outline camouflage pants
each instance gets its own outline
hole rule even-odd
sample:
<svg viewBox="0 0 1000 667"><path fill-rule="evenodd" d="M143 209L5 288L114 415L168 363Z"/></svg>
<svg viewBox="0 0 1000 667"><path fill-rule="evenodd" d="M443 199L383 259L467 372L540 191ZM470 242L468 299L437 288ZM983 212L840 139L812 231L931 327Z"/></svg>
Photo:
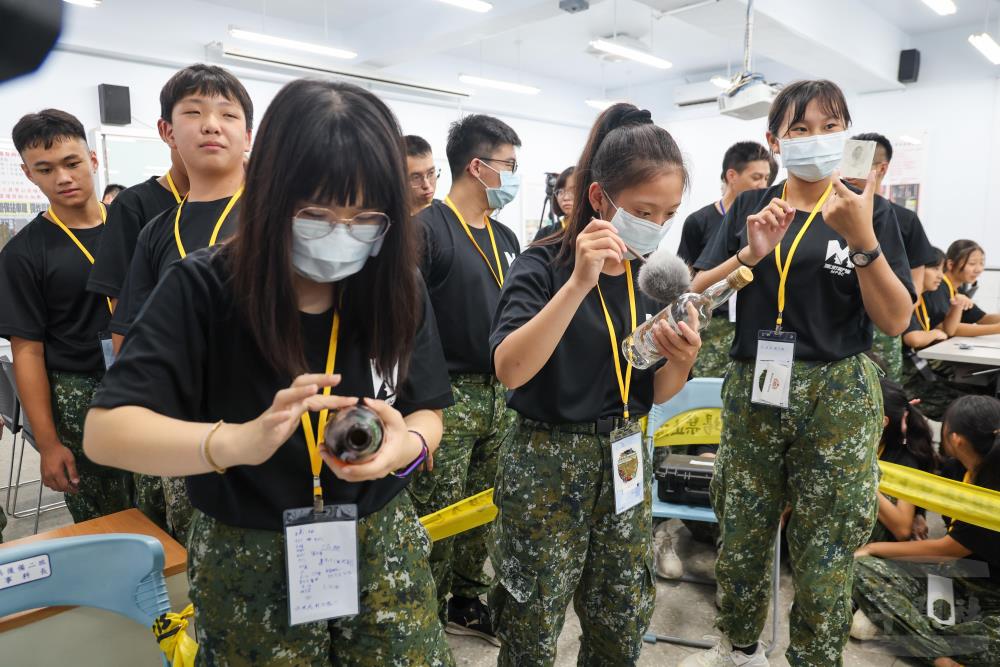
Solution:
<svg viewBox="0 0 1000 667"><path fill-rule="evenodd" d="M790 618L790 644L786 656L792 666L828 667L842 664L841 654L847 640L851 617L850 598L855 550L867 541L877 516L876 490L878 482L876 447L882 431L882 399L875 365L863 354L834 363L794 362L789 410L750 404L754 362L735 362L723 387L723 431L711 489L712 504L720 523L722 546L715 570L723 601L716 625L737 646L756 642L765 624L770 593L773 543L786 502L793 507L786 531L796 592Z"/></svg>
<svg viewBox="0 0 1000 667"><path fill-rule="evenodd" d="M454 375L451 381L456 404L444 411L444 432L440 446L434 457L434 469L431 473L421 472L411 483L408 488L419 517L435 512L493 486L496 475L498 452L503 441L510 435L514 421L514 413L506 407L506 390L502 385L486 376ZM483 571L487 556L486 542L487 528L481 527L434 543L430 558L430 564L437 587L438 611L443 621L447 620L447 595L451 593L459 597L475 598L487 593L492 585L492 579Z"/></svg>
<svg viewBox="0 0 1000 667"><path fill-rule="evenodd" d="M949 657L967 667L1000 665L1000 580L985 576L985 565L961 561L944 565L919 564L865 557L856 561L853 600L884 633L878 640L879 649L888 648L892 653L911 656L930 666L936 657ZM947 626L930 619L927 614L927 572L951 577L954 585L955 625Z"/></svg>
<svg viewBox="0 0 1000 667"><path fill-rule="evenodd" d="M732 360L730 356L730 352L735 331L735 324L729 321L728 317L720 315L712 318L705 329L701 332L702 346L692 371L693 377L724 377Z"/></svg>
<svg viewBox="0 0 1000 667"><path fill-rule="evenodd" d="M408 667L412 665L454 666L454 662L439 620L434 613L434 583L426 560L431 544L406 494L400 494L380 511L361 519L358 524L360 593L360 613L353 617L289 626L284 541L281 532L230 527L196 511L190 531L188 569L199 649L196 664L200 667L311 667L329 665Z"/></svg>
<svg viewBox="0 0 1000 667"><path fill-rule="evenodd" d="M161 477L133 473L133 480L135 495L135 505L143 514L164 531L169 531L167 520L163 486Z"/></svg>
<svg viewBox="0 0 1000 667"><path fill-rule="evenodd" d="M83 432L84 420L95 390L101 379L101 374L84 374L49 370L49 377L53 415L57 436L62 444L70 450L74 457L80 480L78 493L64 494L68 509L76 523L124 510L132 507L132 485L131 474L120 470L96 464L89 460L83 452Z"/></svg>
<svg viewBox="0 0 1000 667"><path fill-rule="evenodd" d="M980 394L993 395L990 386L954 382L954 367L944 362L935 360L928 363L939 379L932 381L926 380L908 360L904 369L904 387L909 398L920 398L919 408L925 416L936 421L941 421L946 409L955 399L967 394Z"/></svg>
<svg viewBox="0 0 1000 667"><path fill-rule="evenodd" d="M193 510L187 492L185 478L158 477L139 474L134 474L136 507L161 528L181 544L186 546L188 532L191 522Z"/></svg>
<svg viewBox="0 0 1000 667"><path fill-rule="evenodd" d="M871 352L877 355L885 366L888 379L898 383L903 382L903 364L902 341L900 336L889 336L873 326L874 334Z"/></svg>
<svg viewBox="0 0 1000 667"><path fill-rule="evenodd" d="M500 513L493 525L495 539L490 541L491 557L499 581L489 599L494 625L502 642L497 664L503 667L551 666L555 663L557 642L571 598L581 623L582 633L578 664L592 666L633 666L639 658L642 636L648 626L654 604L651 534L651 463L644 447L641 456L646 485L643 503L616 515L609 437L580 432L585 425L562 425L559 431L544 430L533 422L522 420L514 436L502 449L495 498Z"/></svg>

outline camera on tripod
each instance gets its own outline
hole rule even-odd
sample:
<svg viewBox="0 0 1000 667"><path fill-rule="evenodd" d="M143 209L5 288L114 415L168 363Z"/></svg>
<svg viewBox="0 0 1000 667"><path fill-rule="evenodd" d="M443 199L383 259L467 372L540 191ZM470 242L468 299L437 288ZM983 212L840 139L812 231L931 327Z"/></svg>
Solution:
<svg viewBox="0 0 1000 667"><path fill-rule="evenodd" d="M539 225L544 225L547 214L549 224L554 223L556 219L555 215L551 208L551 203L554 196L559 176L559 173L548 172L544 172L545 192L545 198L543 202L542 211L539 220ZM548 207L548 213L545 212Z"/></svg>

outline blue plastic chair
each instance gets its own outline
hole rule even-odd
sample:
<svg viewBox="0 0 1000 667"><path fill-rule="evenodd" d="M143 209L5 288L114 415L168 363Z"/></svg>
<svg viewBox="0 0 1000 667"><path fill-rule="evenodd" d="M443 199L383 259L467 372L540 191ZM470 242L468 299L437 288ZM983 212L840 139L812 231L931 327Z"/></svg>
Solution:
<svg viewBox="0 0 1000 667"><path fill-rule="evenodd" d="M709 408L722 408L721 392L723 380L719 378L696 378L688 381L683 389L668 402L654 405L648 414L646 433L648 452L651 457L654 449L654 435L659 428L669 420L688 411ZM653 489L652 517L657 518L674 518L714 523L719 521L710 507L667 503L659 500L657 482L654 478ZM775 540L775 550L772 577L772 631L771 640L766 652L770 654L777 642L780 605L779 601L781 545L779 532ZM697 648L710 648L714 643L701 640L693 640L673 636L648 633L642 638L648 643L664 642ZM696 583L715 583L686 577L680 580Z"/></svg>
<svg viewBox="0 0 1000 667"><path fill-rule="evenodd" d="M151 629L155 619L171 610L165 579L163 575L164 553L161 543L153 537L136 534L108 534L47 540L0 548L0 586L10 586L0 589L0 616L40 607L63 605L82 606L102 609L122 615L150 630L150 641L155 641ZM164 656L163 665L169 666Z"/></svg>

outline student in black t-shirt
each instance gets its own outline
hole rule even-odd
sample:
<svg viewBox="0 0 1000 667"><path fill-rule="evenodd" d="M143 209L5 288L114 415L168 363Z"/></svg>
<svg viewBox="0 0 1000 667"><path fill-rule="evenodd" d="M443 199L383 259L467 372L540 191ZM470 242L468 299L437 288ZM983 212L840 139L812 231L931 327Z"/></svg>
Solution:
<svg viewBox="0 0 1000 667"><path fill-rule="evenodd" d="M124 190L115 200L115 204L109 208L106 229L87 286L89 291L109 296L114 300L118 298L129 268L139 234L146 224L161 212L179 203L189 188L186 168L176 148L170 148L170 169L162 176L154 177ZM161 118L156 123L162 141L167 142L166 134L170 122ZM161 97L171 94L170 86L165 86L161 91Z"/></svg>
<svg viewBox="0 0 1000 667"><path fill-rule="evenodd" d="M979 244L971 240L963 239L952 242L947 251L943 284L939 289L948 293L949 297L954 298L958 295L968 294L970 286L977 286L978 279L985 269L985 252ZM955 335L969 337L1000 333L1000 313L987 313L973 304L963 312L961 324L957 328Z"/></svg>
<svg viewBox="0 0 1000 667"><path fill-rule="evenodd" d="M564 231L568 220L572 217L573 205L576 194L573 176L576 166L570 166L563 170L557 178L550 204L552 212L557 218L556 222L541 226L534 237L535 243L547 237Z"/></svg>
<svg viewBox="0 0 1000 667"><path fill-rule="evenodd" d="M189 534L189 574L200 660L208 664L405 664L454 665L435 611L433 583L427 560L430 544L404 489L413 470L435 450L442 431L440 411L453 402L431 307L417 267L418 230L410 223L402 136L392 112L372 93L346 83L299 79L284 86L265 113L247 174L247 193L235 241L194 253L168 270L138 319L94 400L85 435L86 450L98 460L149 475L184 476L196 513ZM346 517L356 512L358 614L291 626L283 513L298 507L311 517L316 493ZM385 422L385 440L374 457L352 465L337 461L320 442L328 412L355 405L359 396ZM337 562L342 576L352 571L354 538L323 538L317 525L315 549L344 554ZM292 573L298 595L316 571L316 565ZM337 600L349 606L354 586L347 584Z"/></svg>
<svg viewBox="0 0 1000 667"><path fill-rule="evenodd" d="M770 157L768 149L757 142L743 141L732 145L724 154L721 179L724 186L722 198L690 214L684 222L677 255L691 266L699 258L738 195L749 190L759 190L767 187L770 174ZM693 370L695 377L723 377L729 364L729 350L735 330L734 324L730 321L729 304L717 309L702 335L703 346Z"/></svg>
<svg viewBox="0 0 1000 667"><path fill-rule="evenodd" d="M1000 533L961 520L951 519L947 535L937 539L914 541L870 543L858 550L853 598L858 607L851 629L852 636L861 639L877 639L937 667L979 666L984 667L996 665L1000 654ZM945 454L956 457L966 469L964 483L1000 491L1000 401L985 395L958 398L947 410L942 427L942 448ZM954 600L946 609L935 605L936 615L944 619L953 618L954 624L940 624L928 618L928 578L930 574L951 578Z"/></svg>
<svg viewBox="0 0 1000 667"><path fill-rule="evenodd" d="M520 248L514 232L488 215L516 197L519 180L515 150L521 143L515 131L501 120L486 115L469 115L450 126L446 151L452 176L452 187L443 202L437 200L416 217L424 236L424 256L421 268L429 290L457 405L444 412L444 437L433 470L419 476L409 490L421 515L435 512L493 486L499 447L512 427L513 415L506 407L506 390L493 375L489 354L490 325L504 281ZM438 590L439 612L448 632L471 635L496 644L489 612L480 597L488 592L493 580L484 570L486 555L486 528L465 532L436 544L430 558Z"/></svg>
<svg viewBox="0 0 1000 667"><path fill-rule="evenodd" d="M432 150L430 144L420 136L414 135L408 135L404 138L406 143L407 165L407 176L411 197L411 211L414 216L433 202L440 170L434 163Z"/></svg>
<svg viewBox="0 0 1000 667"><path fill-rule="evenodd" d="M72 518L79 522L129 508L131 496L130 478L116 470L94 464L82 451L83 416L105 369L99 333L107 329L111 304L107 299L83 290L103 234L106 211L96 197L93 180L99 163L87 144L84 129L78 119L62 110L48 109L22 117L13 129L13 142L22 159L24 175L49 199L49 209L35 218L7 243L0 254L0 334L11 342L18 393L40 457L41 482L51 489L63 492Z"/></svg>
<svg viewBox="0 0 1000 667"><path fill-rule="evenodd" d="M919 401L911 401L901 386L890 380L883 378L880 383L883 397L883 429L877 452L879 460L888 462L929 473L936 473L938 467L936 454L933 447L933 437L929 424L917 405ZM891 541L908 541L914 534L914 526L919 510L910 502L888 496L878 490L878 521L868 542Z"/></svg>
<svg viewBox="0 0 1000 667"><path fill-rule="evenodd" d="M895 215L909 263L913 285L918 288L922 283L923 267L933 262L935 254L916 213L902 206L890 201L890 207ZM888 336L876 327L874 334L872 351L884 362L889 378L897 382L902 382L904 377L902 341L899 336ZM887 138L877 133L856 134L852 139L876 142L876 149L872 166L876 180L876 192L882 192L882 185L893 156L893 147ZM844 179L859 189L865 189L865 179Z"/></svg>
<svg viewBox="0 0 1000 667"><path fill-rule="evenodd" d="M237 227L239 202L243 193L244 154L249 149L253 116L253 105L246 90L236 77L221 67L197 64L176 72L161 90L161 113L166 141L184 162L190 185L189 192L180 203L166 209L146 225L139 234L130 266L111 324L118 348L155 287L171 265L191 252L223 241L234 233ZM136 477L137 506L150 518L167 530L181 543L185 542L192 511L181 480L159 480L140 475Z"/></svg>
<svg viewBox="0 0 1000 667"><path fill-rule="evenodd" d="M579 664L630 665L636 663L654 605L651 542L651 463L637 424L653 405L668 400L684 386L700 345L698 333L682 321L679 335L662 320L652 328L658 350L667 360L641 370L630 366L621 351L622 340L663 307L635 289L635 259L625 245L646 256L657 248L680 204L687 177L679 148L668 132L653 123L649 112L620 102L599 115L577 167L577 198L565 233L530 247L515 263L500 298L490 340L497 376L512 389L508 403L520 416L515 434L502 451L494 497L499 510L491 559L499 580L490 601L502 643L498 665L553 665L567 605L573 598L582 629Z"/></svg>
<svg viewBox="0 0 1000 667"><path fill-rule="evenodd" d="M105 206L109 206L114 201L118 194L124 190L125 186L115 183L111 183L105 187L101 201Z"/></svg>
<svg viewBox="0 0 1000 667"><path fill-rule="evenodd" d="M791 664L839 664L850 621L849 579L855 550L868 538L875 520L877 479L876 448L882 428L877 369L864 354L871 346L873 323L895 336L904 330L913 311L909 269L896 222L885 200L874 198L874 177L860 194L840 181L836 172L851 118L841 89L830 81L801 81L784 87L769 110L767 140L789 173L788 180L763 192L746 192L735 200L719 230L695 265L694 291L700 291L742 265L754 267L755 280L740 292L731 365L723 391L723 431L712 486L712 502L720 523L723 546L715 568L722 600L717 624L724 636L711 652L692 655L681 665L767 664L759 637L767 614L772 546L786 503L792 507L787 533L796 589L787 656Z"/></svg>

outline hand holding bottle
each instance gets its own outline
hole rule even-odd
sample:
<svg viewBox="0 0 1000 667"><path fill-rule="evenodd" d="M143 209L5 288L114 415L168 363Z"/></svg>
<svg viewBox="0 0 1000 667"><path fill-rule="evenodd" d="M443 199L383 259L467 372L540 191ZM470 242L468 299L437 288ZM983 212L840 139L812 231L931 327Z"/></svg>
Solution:
<svg viewBox="0 0 1000 667"><path fill-rule="evenodd" d="M688 313L688 319L677 322L677 331L665 320L656 321L651 329L651 337L660 356L671 363L681 365L689 369L693 366L697 358L702 343L698 329L698 312L694 304L689 302L685 305Z"/></svg>
<svg viewBox="0 0 1000 667"><path fill-rule="evenodd" d="M337 477L347 482L356 482L380 479L411 464L421 454L423 446L420 438L410 432L401 413L383 401L371 399L364 399L364 405L377 414L384 424L383 444L374 456L360 463L348 464L341 462L325 448L320 449L322 456Z"/></svg>

